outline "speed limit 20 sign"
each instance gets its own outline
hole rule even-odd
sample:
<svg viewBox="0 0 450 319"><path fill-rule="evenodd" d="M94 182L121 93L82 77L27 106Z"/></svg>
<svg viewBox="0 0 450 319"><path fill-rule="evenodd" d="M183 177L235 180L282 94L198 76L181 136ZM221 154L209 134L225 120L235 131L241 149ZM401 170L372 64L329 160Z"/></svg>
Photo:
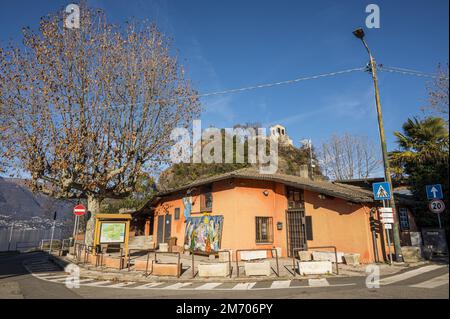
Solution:
<svg viewBox="0 0 450 319"><path fill-rule="evenodd" d="M443 201L439 199L434 199L430 201L429 206L430 211L437 214L442 213L445 209L445 205Z"/></svg>

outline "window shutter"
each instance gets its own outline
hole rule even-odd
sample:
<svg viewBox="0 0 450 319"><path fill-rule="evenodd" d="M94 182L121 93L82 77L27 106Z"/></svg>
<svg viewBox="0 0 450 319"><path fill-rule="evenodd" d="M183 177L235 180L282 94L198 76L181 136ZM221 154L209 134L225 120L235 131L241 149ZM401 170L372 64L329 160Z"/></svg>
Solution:
<svg viewBox="0 0 450 319"><path fill-rule="evenodd" d="M306 239L309 240L313 240L313 236L312 221L312 216L305 216L306 235Z"/></svg>

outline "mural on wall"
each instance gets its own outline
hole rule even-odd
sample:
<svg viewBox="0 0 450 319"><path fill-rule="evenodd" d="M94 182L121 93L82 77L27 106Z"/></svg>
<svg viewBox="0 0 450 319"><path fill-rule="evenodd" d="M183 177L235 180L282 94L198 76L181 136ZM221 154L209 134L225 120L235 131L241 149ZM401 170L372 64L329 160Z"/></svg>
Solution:
<svg viewBox="0 0 450 319"><path fill-rule="evenodd" d="M192 207L192 197L190 196L186 197L185 197L182 199L184 207L184 215L186 221L190 216L191 211Z"/></svg>
<svg viewBox="0 0 450 319"><path fill-rule="evenodd" d="M208 253L212 252L216 252L220 250L220 244L222 231L223 221L223 216L203 216L199 217L192 217L188 218L186 225L185 236L185 245L189 246L189 250L194 251L199 251Z"/></svg>

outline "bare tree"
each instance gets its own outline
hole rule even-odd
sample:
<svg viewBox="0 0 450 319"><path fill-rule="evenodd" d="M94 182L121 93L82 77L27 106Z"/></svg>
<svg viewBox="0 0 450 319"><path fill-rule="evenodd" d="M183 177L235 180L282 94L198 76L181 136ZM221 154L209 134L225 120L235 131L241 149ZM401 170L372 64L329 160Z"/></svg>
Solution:
<svg viewBox="0 0 450 319"><path fill-rule="evenodd" d="M170 41L153 25L146 22L131 22L122 27L108 24L104 12L81 5L80 29L68 29L64 27L64 15L60 12L42 18L38 33L24 28L24 49L11 45L0 51L0 102L3 120L1 124L3 156L11 163L16 163L17 172L28 172L31 176L34 189L56 197L75 198L86 198L93 218L98 213L103 198L126 198L134 189L140 172L153 172L168 160L171 142L169 133L177 126L188 127L191 120L200 110L197 95L184 76L184 71L173 54ZM88 223L85 242L92 243L93 221L92 217Z"/></svg>
<svg viewBox="0 0 450 319"><path fill-rule="evenodd" d="M449 69L448 62L445 68L438 64L438 70L436 78L427 86L428 96L428 105L424 107L424 110L430 111L434 114L440 116L444 118L447 124L448 129L449 117Z"/></svg>
<svg viewBox="0 0 450 319"><path fill-rule="evenodd" d="M323 143L320 152L320 161L325 175L332 179L338 180L360 178L367 178L378 169L381 163L380 159L375 150L374 146L367 137L357 136L345 134L341 136L334 135L327 141Z"/></svg>

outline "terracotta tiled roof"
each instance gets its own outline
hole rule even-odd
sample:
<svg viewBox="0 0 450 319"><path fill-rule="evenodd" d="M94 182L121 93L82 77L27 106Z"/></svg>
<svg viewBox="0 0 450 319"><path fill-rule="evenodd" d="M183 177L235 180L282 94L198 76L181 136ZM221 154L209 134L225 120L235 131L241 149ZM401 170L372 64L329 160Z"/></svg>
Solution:
<svg viewBox="0 0 450 319"><path fill-rule="evenodd" d="M372 192L360 187L333 182L313 180L296 176L283 174L261 174L257 169L251 168L242 169L230 172L201 179L184 186L161 192L156 196L164 196L199 186L209 184L214 182L231 178L237 178L258 180L271 181L282 183L286 185L320 193L326 195L344 199L352 202L361 203L366 203L373 202L373 196Z"/></svg>

